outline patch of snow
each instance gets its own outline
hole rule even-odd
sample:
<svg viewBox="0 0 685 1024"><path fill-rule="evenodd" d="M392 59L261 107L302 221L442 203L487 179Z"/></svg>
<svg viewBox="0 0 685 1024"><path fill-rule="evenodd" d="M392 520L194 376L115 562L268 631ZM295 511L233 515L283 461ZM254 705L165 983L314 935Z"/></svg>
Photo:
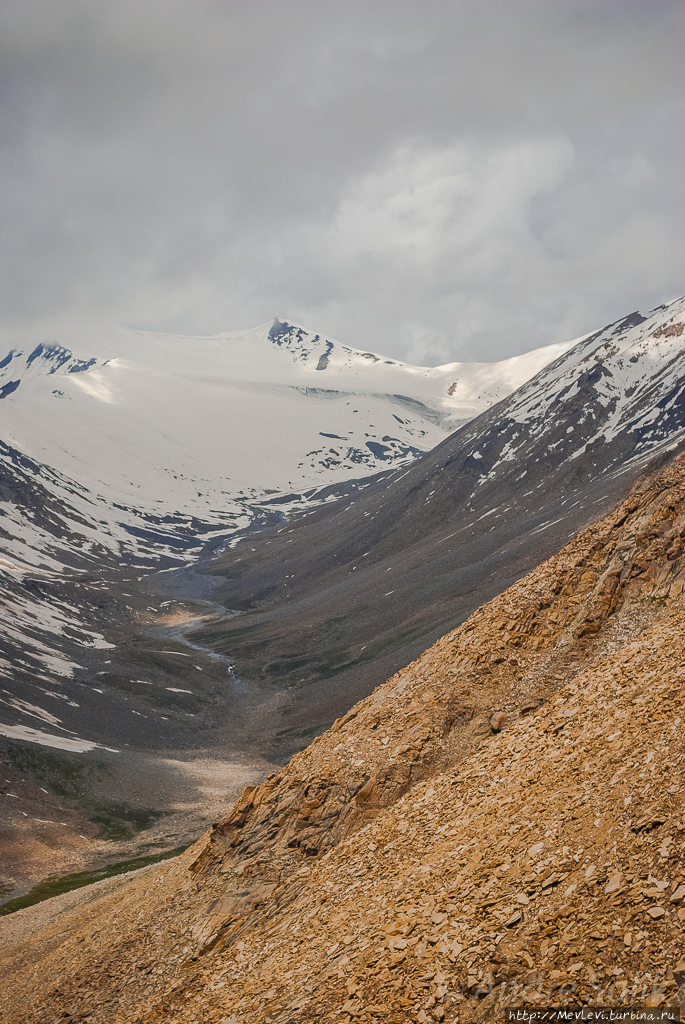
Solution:
<svg viewBox="0 0 685 1024"><path fill-rule="evenodd" d="M91 751L95 748L118 753L119 751L91 741L76 739L49 734L22 725L11 726L0 723L0 735L17 740L34 743L40 745L79 753Z"/></svg>
<svg viewBox="0 0 685 1024"><path fill-rule="evenodd" d="M38 719L53 725L61 725L61 720L57 717L32 704L9 695L4 690L6 697L0 697L0 702L22 713Z"/></svg>

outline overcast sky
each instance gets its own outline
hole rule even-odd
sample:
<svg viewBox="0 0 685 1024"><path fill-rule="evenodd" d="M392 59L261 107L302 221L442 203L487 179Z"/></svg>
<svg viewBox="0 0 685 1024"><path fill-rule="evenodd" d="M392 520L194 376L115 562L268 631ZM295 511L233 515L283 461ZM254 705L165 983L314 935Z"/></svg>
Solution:
<svg viewBox="0 0 685 1024"><path fill-rule="evenodd" d="M579 335L641 307L646 309L684 292L683 55L685 4L680 0L126 0L0 0L2 339L10 343L76 336L113 322L146 329L202 335L254 326L275 317L289 318L349 344L428 365L455 359L494 359Z"/></svg>

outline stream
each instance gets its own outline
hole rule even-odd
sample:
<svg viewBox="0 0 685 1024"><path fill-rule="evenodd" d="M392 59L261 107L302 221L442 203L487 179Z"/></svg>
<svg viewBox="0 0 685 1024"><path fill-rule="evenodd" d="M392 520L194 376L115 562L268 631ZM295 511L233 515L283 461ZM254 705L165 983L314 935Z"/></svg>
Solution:
<svg viewBox="0 0 685 1024"><path fill-rule="evenodd" d="M197 572L193 568L183 568L161 571L149 579L157 593L173 600L183 600L190 601L207 609L207 614L196 615L182 623L168 626L155 625L146 629L145 633L153 638L172 640L226 666L235 693L243 694L247 692L247 686L236 673L234 660L211 649L191 642L185 635L204 626L214 624L245 613L229 609L211 599L211 594L222 581L214 577L209 577Z"/></svg>

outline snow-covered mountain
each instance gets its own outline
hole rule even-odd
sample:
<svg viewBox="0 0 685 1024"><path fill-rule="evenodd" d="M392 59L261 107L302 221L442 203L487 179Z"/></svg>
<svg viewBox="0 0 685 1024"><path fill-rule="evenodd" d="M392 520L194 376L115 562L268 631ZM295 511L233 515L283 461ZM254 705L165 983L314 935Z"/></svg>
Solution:
<svg viewBox="0 0 685 1024"><path fill-rule="evenodd" d="M0 400L11 394L24 382L32 378L46 375L84 372L97 364L97 358L79 359L69 350L58 344L39 344L29 352L12 348L0 362Z"/></svg>
<svg viewBox="0 0 685 1024"><path fill-rule="evenodd" d="M482 480L494 478L503 462L519 463L521 480L527 473L533 447L536 461L553 462L556 468L581 460L587 452L598 458L604 472L657 451L664 443L671 443L682 430L685 420L685 299L681 298L644 315L638 312L583 339L551 363L497 408L497 420L507 424L506 431L498 427L495 434L480 432L469 456L483 465Z"/></svg>
<svg viewBox="0 0 685 1024"><path fill-rule="evenodd" d="M512 391L570 346L557 344L494 364L455 363L433 368L418 367L354 349L279 320L253 330L196 338L119 330L90 344L88 352L76 354L61 344L40 344L30 352L10 351L0 363L3 458L16 485L18 473L43 486L70 521L63 533L79 534L77 545L83 556L90 542L121 554L153 558L198 550L207 539L246 526L261 508L288 508L321 495L328 486L408 463L435 446L449 433ZM7 549L17 559L54 565L66 537L51 541L45 524L36 521L34 500L5 507L5 522L15 520L8 531L19 539ZM27 550L28 531L37 529L33 555Z"/></svg>

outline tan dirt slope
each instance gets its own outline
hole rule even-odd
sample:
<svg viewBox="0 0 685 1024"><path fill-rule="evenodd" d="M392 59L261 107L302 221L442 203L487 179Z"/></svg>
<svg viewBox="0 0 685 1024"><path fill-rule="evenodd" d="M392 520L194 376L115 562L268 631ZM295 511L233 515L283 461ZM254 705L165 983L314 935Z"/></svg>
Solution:
<svg viewBox="0 0 685 1024"><path fill-rule="evenodd" d="M469 619L369 696L276 775L251 790L181 858L12 915L0 926L5 983L0 1001L3 1022L217 1022L464 1021L487 1019L514 1002L666 1003L682 998L685 975L685 832L683 775L685 456L655 477L643 480L620 507Z"/></svg>

